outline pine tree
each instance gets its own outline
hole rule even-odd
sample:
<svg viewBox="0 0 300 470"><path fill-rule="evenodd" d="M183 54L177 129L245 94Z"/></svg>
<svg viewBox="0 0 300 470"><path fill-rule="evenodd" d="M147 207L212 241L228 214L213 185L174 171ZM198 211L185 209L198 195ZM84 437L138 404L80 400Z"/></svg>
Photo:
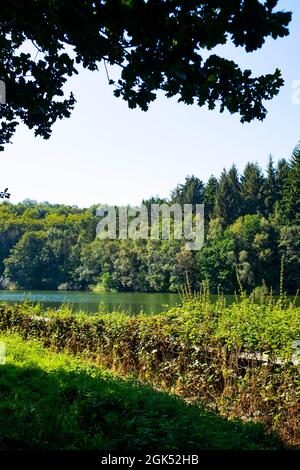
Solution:
<svg viewBox="0 0 300 470"><path fill-rule="evenodd" d="M240 179L239 176L237 168L235 164L233 164L228 173L228 177L229 177L231 181L233 186L233 191L234 189L235 193L240 195L241 189Z"/></svg>
<svg viewBox="0 0 300 470"><path fill-rule="evenodd" d="M292 157L290 163L289 168L283 189L283 193L281 207L281 213L283 216L283 222L288 225L299 224L300 222L300 144L293 150Z"/></svg>
<svg viewBox="0 0 300 470"><path fill-rule="evenodd" d="M259 213L263 211L263 205L262 190L264 179L260 168L257 163L247 163L242 178L242 184L241 193L243 201L243 214L252 214Z"/></svg>
<svg viewBox="0 0 300 470"><path fill-rule="evenodd" d="M279 195L278 187L277 172L275 168L274 168L272 156L270 154L267 169L267 175L264 182L262 189L263 202L264 208L264 212L267 217L273 213L275 204L278 199Z"/></svg>
<svg viewBox="0 0 300 470"><path fill-rule="evenodd" d="M207 182L205 186L204 194L205 212L205 218L207 221L212 219L214 216L215 206L216 202L216 198L219 187L219 185L218 181L216 177L212 175Z"/></svg>
<svg viewBox="0 0 300 470"><path fill-rule="evenodd" d="M228 174L224 168L220 178L219 187L218 194L217 192L215 211L216 215L222 222L224 226L230 225L240 214L240 198L239 183L237 171L235 167L232 167Z"/></svg>
<svg viewBox="0 0 300 470"><path fill-rule="evenodd" d="M193 176L187 176L184 183L177 186L171 193L171 201L175 203L184 204L200 204L204 202L204 185L202 181L198 178L192 175Z"/></svg>
<svg viewBox="0 0 300 470"><path fill-rule="evenodd" d="M282 159L278 161L276 175L277 184L279 195L279 200L282 200L283 196L283 189L285 186L287 182L290 170L290 168L288 162L284 159Z"/></svg>

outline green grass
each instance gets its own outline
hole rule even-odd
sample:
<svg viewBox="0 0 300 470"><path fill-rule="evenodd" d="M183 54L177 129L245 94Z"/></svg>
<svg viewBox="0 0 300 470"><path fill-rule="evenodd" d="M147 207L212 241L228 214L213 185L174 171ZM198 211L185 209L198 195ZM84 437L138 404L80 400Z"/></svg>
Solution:
<svg viewBox="0 0 300 470"><path fill-rule="evenodd" d="M0 305L0 331L20 334L26 340L39 339L45 346L57 351L80 355L124 376L134 376L140 381L161 390L170 392L196 403L205 403L206 408L216 411L222 416L263 423L269 431L276 431L287 447L300 448L300 398L299 357L293 347L294 342L300 339L300 310L282 294L277 301L270 295L248 296L243 293L229 306L221 296L213 304L206 289L195 295L188 291L183 294L183 305L170 309L162 314L130 316L120 312L92 315L83 313L74 314L67 305L55 310L25 303L12 306ZM47 317L49 321L43 321L43 317Z"/></svg>
<svg viewBox="0 0 300 470"><path fill-rule="evenodd" d="M158 450L249 449L277 448L282 446L274 436L266 435L261 424L229 421L196 405L189 405L178 398L136 383L132 380L124 380L102 368L94 366L79 356L74 357L66 353L57 353L43 347L40 341L31 339L26 341L16 334L8 333L1 333L0 340L5 343L7 354L6 363L0 365L0 449L74 449L121 450Z"/></svg>

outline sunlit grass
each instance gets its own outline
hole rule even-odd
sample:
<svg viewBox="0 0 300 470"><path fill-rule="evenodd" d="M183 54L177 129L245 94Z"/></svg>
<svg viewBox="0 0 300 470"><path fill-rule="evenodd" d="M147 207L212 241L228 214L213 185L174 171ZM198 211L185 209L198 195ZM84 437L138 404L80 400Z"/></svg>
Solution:
<svg viewBox="0 0 300 470"><path fill-rule="evenodd" d="M239 421L228 421L195 405L188 405L179 399L164 393L158 392L129 380L123 380L103 368L93 366L80 358L64 353L55 353L44 348L41 342L35 340L25 341L15 334L1 334L0 339L6 346L7 355L5 364L0 365L0 449L68 449L127 450L161 450L239 449L280 448L279 441L264 433L262 426L255 424L245 424Z"/></svg>

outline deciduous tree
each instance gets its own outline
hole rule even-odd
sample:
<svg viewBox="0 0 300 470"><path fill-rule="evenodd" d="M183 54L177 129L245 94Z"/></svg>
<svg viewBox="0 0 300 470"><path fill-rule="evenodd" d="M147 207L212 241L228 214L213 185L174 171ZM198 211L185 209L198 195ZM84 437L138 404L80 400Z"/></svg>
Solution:
<svg viewBox="0 0 300 470"><path fill-rule="evenodd" d="M125 99L131 108L138 106L145 111L155 98L158 90L162 90L167 97L177 96L179 100L187 104L208 105L209 109L214 109L218 102L221 112L226 109L231 113L240 113L242 123L256 118L263 119L267 113L263 101L268 100L278 93L283 81L279 70L258 77L252 76L251 70L241 70L235 62L212 53L204 60L203 53L229 41L249 52L259 49L270 35L274 39L288 35L288 27L292 13L275 10L279 0L175 0L38 0L7 0L1 5L0 16L1 27L0 38L0 79L5 81L7 89L7 105L0 105L0 117L2 122L0 144L9 143L20 120L38 135L49 138L53 123L60 118L69 117L75 103L73 93L65 97L63 88L67 79L78 72L79 64L88 70L97 71L102 61L107 72L109 83L114 86L114 94ZM117 65L121 72L117 79L110 79L109 65ZM29 51L28 44L33 45Z"/></svg>

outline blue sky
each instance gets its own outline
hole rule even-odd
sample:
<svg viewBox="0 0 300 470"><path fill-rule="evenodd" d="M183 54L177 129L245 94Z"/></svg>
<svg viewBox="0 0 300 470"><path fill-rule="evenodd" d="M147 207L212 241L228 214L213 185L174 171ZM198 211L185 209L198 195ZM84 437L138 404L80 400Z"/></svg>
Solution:
<svg viewBox="0 0 300 470"><path fill-rule="evenodd" d="M150 107L149 111L130 110L125 102L112 96L112 88L107 83L104 67L97 72L83 72L71 79L66 88L74 91L77 103L71 118L60 121L54 126L51 139L47 141L34 137L33 132L20 125L11 145L7 146L5 151L0 153L1 171L1 191L7 186L12 194L12 203L28 198L55 203L66 203L82 207L98 203L121 204L139 204L142 199L155 195L168 196L171 190L179 182L183 182L186 175L194 174L205 182L211 174L218 176L224 167L229 168L234 161L241 172L247 161L256 161L265 168L270 152L276 161L282 157L289 158L293 148L300 139L300 105L292 104L293 82L300 79L299 53L300 33L300 2L296 0L281 0L280 8L294 12L288 38L267 41L261 50L251 54L230 45L217 51L224 56L236 60L242 68L251 68L256 75L273 72L277 66L281 69L285 82L280 94L267 104L268 116L263 122L255 121L249 124L240 124L239 116L177 103L177 99L168 99L161 95Z"/></svg>

